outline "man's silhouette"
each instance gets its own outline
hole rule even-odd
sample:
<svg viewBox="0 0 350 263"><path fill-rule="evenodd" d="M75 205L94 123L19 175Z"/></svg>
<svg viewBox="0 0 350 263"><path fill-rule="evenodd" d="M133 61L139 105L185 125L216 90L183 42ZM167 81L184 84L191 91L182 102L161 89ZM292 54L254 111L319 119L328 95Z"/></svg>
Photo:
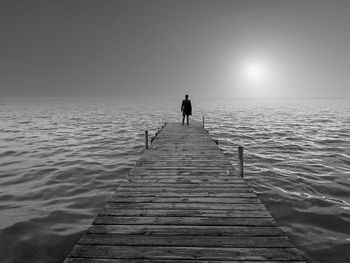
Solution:
<svg viewBox="0 0 350 263"><path fill-rule="evenodd" d="M189 125L189 115L192 115L192 110L191 101L187 98L190 96L186 95L185 94L185 99L182 101L181 110L183 114L182 125L184 125L185 117L186 115L187 119L187 125Z"/></svg>

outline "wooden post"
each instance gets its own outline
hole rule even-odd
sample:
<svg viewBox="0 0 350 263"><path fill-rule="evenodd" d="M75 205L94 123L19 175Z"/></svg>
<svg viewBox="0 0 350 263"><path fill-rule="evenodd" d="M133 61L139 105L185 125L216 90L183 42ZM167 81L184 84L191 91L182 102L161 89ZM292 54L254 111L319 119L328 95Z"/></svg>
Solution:
<svg viewBox="0 0 350 263"><path fill-rule="evenodd" d="M205 121L204 123L205 117L203 115L202 119L202 123L204 128L204 125Z"/></svg>
<svg viewBox="0 0 350 263"><path fill-rule="evenodd" d="M145 134L145 148L147 151L148 147L148 132L146 129Z"/></svg>
<svg viewBox="0 0 350 263"><path fill-rule="evenodd" d="M238 173L243 179L243 148L244 147L240 146L238 148Z"/></svg>
<svg viewBox="0 0 350 263"><path fill-rule="evenodd" d="M213 139L213 140L216 144L217 146L219 143L219 141L217 139Z"/></svg>

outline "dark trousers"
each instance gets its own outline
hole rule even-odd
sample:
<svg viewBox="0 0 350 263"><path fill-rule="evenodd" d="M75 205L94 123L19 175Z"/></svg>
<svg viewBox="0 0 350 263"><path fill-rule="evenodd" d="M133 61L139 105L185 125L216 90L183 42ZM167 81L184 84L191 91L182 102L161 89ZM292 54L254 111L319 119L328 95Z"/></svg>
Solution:
<svg viewBox="0 0 350 263"><path fill-rule="evenodd" d="M185 117L186 116L187 121L187 125L189 125L189 115L187 115L183 114L182 124L184 125Z"/></svg>

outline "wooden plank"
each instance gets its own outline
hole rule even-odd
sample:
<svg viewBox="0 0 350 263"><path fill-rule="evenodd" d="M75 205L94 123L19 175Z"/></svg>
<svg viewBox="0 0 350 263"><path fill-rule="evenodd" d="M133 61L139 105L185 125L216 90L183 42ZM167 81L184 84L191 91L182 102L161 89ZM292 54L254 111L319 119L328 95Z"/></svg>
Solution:
<svg viewBox="0 0 350 263"><path fill-rule="evenodd" d="M185 193L190 192L197 192L195 193L202 192L209 192L213 193L215 192L220 193L235 192L237 193L242 192L246 192L248 193L253 191L247 187L242 188L238 187L236 188L232 187L220 188L216 187L216 188L208 186L196 187L163 187L165 188L153 186L133 187L125 187L122 185L118 187L117 191L134 191L142 192L140 191L149 192L181 192Z"/></svg>
<svg viewBox="0 0 350 263"><path fill-rule="evenodd" d="M226 169L224 170L217 170L205 171L177 170L165 170L167 169L160 170L154 171L156 170L144 170L138 169L140 170L133 170L129 172L130 177L131 176L140 175L140 176L155 175L159 176L163 175L172 176L177 176L181 175L185 177L188 176L211 176L209 175L216 176L227 176L228 174L227 170L232 175L236 174L235 173L234 171L230 171Z"/></svg>
<svg viewBox="0 0 350 263"><path fill-rule="evenodd" d="M303 258L299 255L295 249L291 248L212 248L204 247L206 248L190 247L163 247L141 246L113 246L91 245L76 245L71 254L74 257L114 258L125 259L180 259L184 258L210 260L230 260L234 258L237 260L269 260L272 258L279 260L285 259L294 260L302 260Z"/></svg>
<svg viewBox="0 0 350 263"><path fill-rule="evenodd" d="M197 167L187 167L183 166L177 167L157 167L153 166L151 167L135 167L131 172L135 174L140 173L146 172L145 173L149 172L162 173L168 173L166 172L173 173L180 173L197 174L199 175L207 173L220 174L225 175L227 169L228 170L230 171L229 167L220 168L218 167L214 167L206 169L205 168L197 169Z"/></svg>
<svg viewBox="0 0 350 263"><path fill-rule="evenodd" d="M235 198L257 198L255 194L252 192L241 192L235 193L228 191L230 192L219 192L201 191L197 192L189 191L184 192L178 191L159 192L153 191L154 192L140 191L125 191L117 190L117 191L113 196L113 198L126 197L181 197L187 198L192 197L215 197L220 198L218 197Z"/></svg>
<svg viewBox="0 0 350 263"><path fill-rule="evenodd" d="M212 176L208 177L200 176L202 177L197 176L189 177L179 176L177 177L173 176L169 177L168 175L158 176L153 176L147 175L149 176L129 176L128 179L123 181L124 182L128 182L145 183L149 184L158 183L209 183L207 184L216 183L222 184L224 183L241 184L245 184L246 183L241 180L237 179L231 179L226 175L219 178Z"/></svg>
<svg viewBox="0 0 350 263"><path fill-rule="evenodd" d="M235 181L241 181L242 183L242 179L237 177L235 174L237 172L227 170L211 171L198 173L193 171L175 171L171 170L153 171L148 171L144 170L142 171L133 171L129 172L129 177L130 179L135 178L153 178L151 177L160 178L165 178L170 179L175 178L173 179L180 178L180 177L184 179L191 178L216 179L223 179Z"/></svg>
<svg viewBox="0 0 350 263"><path fill-rule="evenodd" d="M247 237L266 236L284 236L283 232L278 228L274 226L272 227L239 226L201 226L197 225L188 227L179 225L92 225L87 231L87 233L102 234L112 234L151 235L196 235L200 236L204 235L209 236L243 236Z"/></svg>
<svg viewBox="0 0 350 263"><path fill-rule="evenodd" d="M251 191L251 190L246 184L240 183L236 184L230 183L231 184L225 183L214 183L210 184L206 182L197 183L189 183L191 182L185 183L178 182L172 183L163 183L153 182L152 185L153 188L164 188L162 189L170 188L177 189L175 188L180 188L184 189L189 188L193 188L208 189L208 187L212 189L231 189L234 191L235 188L244 189ZM120 185L120 189L128 187L135 188L150 188L150 186L149 185L145 185L145 183L129 182L124 182Z"/></svg>
<svg viewBox="0 0 350 263"><path fill-rule="evenodd" d="M177 173L180 172L189 172L189 174L195 174L212 173L225 174L222 170L226 171L229 167L221 168L221 171L218 171L218 167L201 167L199 170L198 166L186 167L178 167L172 166L174 167L143 167L139 170L136 168L133 172L133 173L142 172L153 172L157 173L172 172L172 171Z"/></svg>
<svg viewBox="0 0 350 263"><path fill-rule="evenodd" d="M206 167L217 168L223 169L224 168L231 170L232 170L232 168L231 163L227 161L223 162L213 160L212 159L210 163L208 163L208 158L210 158L209 156L200 160L199 160L194 159L189 161L185 159L189 157L187 157L180 159L167 160L163 160L159 159L159 155L151 159L140 161L136 163L135 168L136 169L142 169L145 167L149 168L150 167L152 168L156 166L159 167L169 166L172 167L178 166L179 163L186 167L187 166L192 166ZM167 156L167 158L172 158L168 156ZM213 157L213 155L210 156Z"/></svg>
<svg viewBox="0 0 350 263"><path fill-rule="evenodd" d="M74 258L68 258L62 263L149 263L153 262L172 263L228 263L242 263L243 261L239 260L213 260L207 261L209 260L191 259L153 259L149 260L149 259L114 259L92 258L85 258L87 257L81 258L76 257ZM274 261L268 260L244 260L245 263L295 263L306 262L302 260L272 260Z"/></svg>
<svg viewBox="0 0 350 263"><path fill-rule="evenodd" d="M189 247L221 247L225 248L230 247L240 248L239 247L247 248L251 247L268 248L272 247L281 248L287 248L292 246L286 237L239 237L233 238L230 236L205 236L177 235L168 236L168 235L161 236L143 235L131 235L101 234L87 234L80 239L78 244L86 245L133 246L154 246Z"/></svg>
<svg viewBox="0 0 350 263"><path fill-rule="evenodd" d="M116 224L125 225L127 224L132 225L136 224L141 225L184 225L189 226L193 225L204 226L275 226L275 223L272 217L256 217L252 218L246 217L245 218L239 217L178 217L174 216L168 217L149 217L141 216L143 217L121 216L108 216L98 215L92 224L97 225L111 225Z"/></svg>
<svg viewBox="0 0 350 263"><path fill-rule="evenodd" d="M137 203L185 203L183 204L190 203L203 203L226 204L262 204L257 198L253 197L243 197L239 198L227 197L158 197L160 196L144 197L130 196L126 197L122 196L114 196L109 202L130 203L130 202Z"/></svg>
<svg viewBox="0 0 350 263"><path fill-rule="evenodd" d="M212 161L209 163L205 163L205 161L202 161L195 160L191 161L181 161L184 166L189 167L200 167L213 169L217 170L219 168L224 169L224 168L228 169L232 169L230 163L226 162L218 162ZM160 161L156 158L153 158L155 159L139 162L138 162L136 167L144 168L144 167L148 168L150 167L152 168L157 167L161 168L168 167L177 167L180 161L179 160L173 161Z"/></svg>
<svg viewBox="0 0 350 263"><path fill-rule="evenodd" d="M148 175L128 176L128 179L127 179L122 182L142 182L146 183L151 184L154 182L165 182L169 183L174 182L196 182L217 183L238 183L242 184L244 182L236 177L230 176L230 178L227 174L223 176L179 176L171 175L173 176L165 175Z"/></svg>
<svg viewBox="0 0 350 263"><path fill-rule="evenodd" d="M210 203L129 203L113 201L108 201L105 208L119 209L123 210L124 209L166 209L170 210L171 209L179 210L177 209L188 210L204 209L207 210L214 210L245 211L253 210L254 211L266 211L265 207L261 204L244 204Z"/></svg>
<svg viewBox="0 0 350 263"><path fill-rule="evenodd" d="M176 217L191 217L195 216L200 217L239 217L243 218L248 217L271 217L268 211L264 210L258 211L250 211L252 210L245 211L235 210L237 211L225 210L217 210L195 209L188 210L180 209L179 210L173 209L121 209L103 208L99 214L102 215L127 216L149 216L160 217L164 216L169 217L173 216Z"/></svg>
<svg viewBox="0 0 350 263"><path fill-rule="evenodd" d="M226 179L216 178L214 176L210 178L200 177L202 178L194 177L190 177L186 178L186 176L182 176L177 178L174 176L170 176L171 178L170 180L168 176L154 176L132 177L130 176L128 181L124 180L119 183L122 183L134 182L137 183L142 183L146 184L151 185L154 183L191 183L189 184L198 183L205 183L210 185L212 183L225 184L223 183L230 184L237 184L242 185L242 182L236 179L234 179L230 180L226 174Z"/></svg>
<svg viewBox="0 0 350 263"><path fill-rule="evenodd" d="M201 165L195 164L184 166L180 168L170 164L168 165L160 165L154 166L156 165L143 165L141 169L146 171L150 171L161 172L164 170L170 171L174 170L175 171L191 171L196 170L196 172L201 172L199 171L205 172L209 172L213 171L214 172L218 172L218 169L224 170L228 170L233 168L232 167L226 166L221 165L221 166L216 165L216 166Z"/></svg>

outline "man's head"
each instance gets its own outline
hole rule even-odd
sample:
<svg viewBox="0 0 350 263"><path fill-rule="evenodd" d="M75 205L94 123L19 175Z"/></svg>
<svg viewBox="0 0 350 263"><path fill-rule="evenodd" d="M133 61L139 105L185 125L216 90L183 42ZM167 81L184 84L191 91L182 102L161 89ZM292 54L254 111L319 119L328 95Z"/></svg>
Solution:
<svg viewBox="0 0 350 263"><path fill-rule="evenodd" d="M185 95L185 97L187 100L189 96L187 95Z"/></svg>

